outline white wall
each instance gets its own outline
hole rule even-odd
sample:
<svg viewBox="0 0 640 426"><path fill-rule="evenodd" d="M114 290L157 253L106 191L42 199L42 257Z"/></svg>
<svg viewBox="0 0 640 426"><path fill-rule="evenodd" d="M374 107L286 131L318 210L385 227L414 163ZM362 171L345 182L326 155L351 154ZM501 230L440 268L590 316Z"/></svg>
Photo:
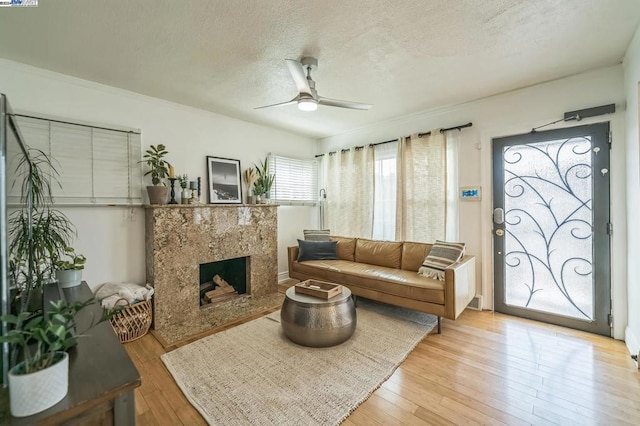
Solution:
<svg viewBox="0 0 640 426"><path fill-rule="evenodd" d="M624 104L623 73L621 66L614 66L464 104L432 110L384 122L352 132L322 139L319 145L319 153L344 147L393 139L402 135L473 122L473 126L460 132L459 177L459 186L481 185L483 190L482 202L466 201L460 203L460 240L467 243L469 253L477 256L479 266L477 272L478 294L484 294L484 308L492 308L492 296L491 177L491 138L530 132L532 127L554 121L563 117L564 112L606 104L615 103L619 106ZM578 124L605 121L610 121L613 135L611 182L612 200L611 207L615 230L612 242L612 277L613 311L615 318L614 337L622 339L626 323L626 263L627 258L626 243L624 112L619 109L616 114L583 121ZM567 123L572 126L578 123Z"/></svg>
<svg viewBox="0 0 640 426"><path fill-rule="evenodd" d="M627 106L626 117L626 170L627 186L626 190L627 200L628 234L627 247L628 259L627 268L628 290L628 326L625 332L625 339L631 354L637 355L640 350L640 262L638 262L640 250L640 221L636 220L640 208L640 152L639 145L640 141L638 119L639 121L639 109L638 105L640 73L640 28L639 26L627 51L623 64L625 89Z"/></svg>
<svg viewBox="0 0 640 426"><path fill-rule="evenodd" d="M150 97L5 60L0 59L0 92L5 93L15 111L36 113L86 122L138 129L142 130L142 146L144 150L151 144L165 144L169 152L168 159L180 174L186 173L192 178L200 175L206 183L205 155L240 159L243 169L263 159L269 152L300 158L312 158L316 150L316 140ZM85 254L88 259L84 277L92 287L107 281L145 282L144 214L142 208L129 209L120 207L70 207L62 209L77 227L79 236L74 244L77 252ZM282 273L287 271L286 246L294 244L304 228L314 228L318 225L316 207L278 207L278 270Z"/></svg>

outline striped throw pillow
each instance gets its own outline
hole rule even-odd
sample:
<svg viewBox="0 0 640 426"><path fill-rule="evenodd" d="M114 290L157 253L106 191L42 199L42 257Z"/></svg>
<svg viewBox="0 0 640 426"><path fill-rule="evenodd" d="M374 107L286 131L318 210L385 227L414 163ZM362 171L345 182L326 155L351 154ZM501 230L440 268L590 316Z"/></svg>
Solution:
<svg viewBox="0 0 640 426"><path fill-rule="evenodd" d="M303 230L304 236L304 240L309 241L330 241L330 230Z"/></svg>
<svg viewBox="0 0 640 426"><path fill-rule="evenodd" d="M465 248L465 243L449 242L436 240L418 272L418 274L428 277L444 281L445 277L444 271L446 268L460 260L464 254Z"/></svg>

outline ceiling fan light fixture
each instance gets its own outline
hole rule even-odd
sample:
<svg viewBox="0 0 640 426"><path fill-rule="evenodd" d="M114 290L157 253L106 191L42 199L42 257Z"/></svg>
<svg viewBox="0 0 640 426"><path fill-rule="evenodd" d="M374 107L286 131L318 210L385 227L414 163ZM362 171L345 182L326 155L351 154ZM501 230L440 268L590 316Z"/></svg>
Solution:
<svg viewBox="0 0 640 426"><path fill-rule="evenodd" d="M298 108L302 111L313 111L317 110L318 106L318 102L314 99L310 98L303 98L298 101Z"/></svg>

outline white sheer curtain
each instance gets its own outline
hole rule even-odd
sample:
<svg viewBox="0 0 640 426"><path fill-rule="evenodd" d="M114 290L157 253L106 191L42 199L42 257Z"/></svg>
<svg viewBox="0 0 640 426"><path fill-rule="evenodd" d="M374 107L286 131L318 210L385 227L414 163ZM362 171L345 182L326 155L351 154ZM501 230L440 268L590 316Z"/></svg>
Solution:
<svg viewBox="0 0 640 426"><path fill-rule="evenodd" d="M396 240L402 241L433 242L437 239L445 240L447 191L446 178L446 145L444 135L437 130L430 135L421 138L416 135L409 138L401 138L398 147L398 167L396 217Z"/></svg>
<svg viewBox="0 0 640 426"><path fill-rule="evenodd" d="M339 151L333 154L325 154L322 161L323 169L323 186L326 190L325 219L325 228L330 229L332 235L371 238L373 225L374 187L374 163L373 148L366 146L361 148Z"/></svg>
<svg viewBox="0 0 640 426"><path fill-rule="evenodd" d="M445 237L447 241L458 241L459 235L459 221L458 170L459 130L445 132L446 146L446 214Z"/></svg>
<svg viewBox="0 0 640 426"><path fill-rule="evenodd" d="M391 142L374 146L374 163L375 171L374 182L375 186L374 195L373 230L373 234L372 238L378 240L395 240L396 216L396 198L397 178L396 173L398 142Z"/></svg>

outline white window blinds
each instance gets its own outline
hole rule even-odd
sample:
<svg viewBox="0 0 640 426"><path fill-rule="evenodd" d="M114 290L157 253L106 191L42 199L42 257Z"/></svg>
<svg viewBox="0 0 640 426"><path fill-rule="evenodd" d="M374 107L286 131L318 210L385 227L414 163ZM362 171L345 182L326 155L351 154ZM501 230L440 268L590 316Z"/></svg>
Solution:
<svg viewBox="0 0 640 426"><path fill-rule="evenodd" d="M142 205L142 181L141 168L139 163L141 150L141 138L139 133L115 130L30 117L18 116L17 122L24 139L29 148L40 150L51 158L52 164L58 173L57 179L61 185L51 185L55 204L78 205ZM9 203L19 203L20 187L18 183L10 189Z"/></svg>
<svg viewBox="0 0 640 426"><path fill-rule="evenodd" d="M316 203L318 198L318 192L317 161L313 160L302 160L279 156L270 155L268 161L269 172L275 174L275 180L270 193L271 200L278 204L295 204Z"/></svg>

